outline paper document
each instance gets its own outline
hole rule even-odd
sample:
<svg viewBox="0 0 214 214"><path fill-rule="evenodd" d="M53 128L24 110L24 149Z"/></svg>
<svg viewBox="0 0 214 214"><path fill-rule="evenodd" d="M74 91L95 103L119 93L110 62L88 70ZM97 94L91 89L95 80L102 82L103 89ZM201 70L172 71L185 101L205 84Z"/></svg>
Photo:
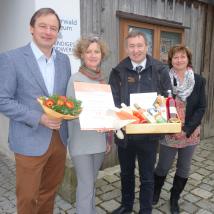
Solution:
<svg viewBox="0 0 214 214"><path fill-rule="evenodd" d="M136 103L137 104L142 108L144 109L148 109L152 107L153 107L153 105L157 97L157 92L150 92L148 93L138 93L130 94L130 106L132 106Z"/></svg>
<svg viewBox="0 0 214 214"><path fill-rule="evenodd" d="M133 121L128 121L120 120L116 115L112 109L115 109L115 107L111 90L110 85L106 84L97 84L81 82L74 82L74 85L76 98L82 101L82 107L83 109L79 117L80 121L81 130L87 130L110 129L118 129L128 124Z"/></svg>

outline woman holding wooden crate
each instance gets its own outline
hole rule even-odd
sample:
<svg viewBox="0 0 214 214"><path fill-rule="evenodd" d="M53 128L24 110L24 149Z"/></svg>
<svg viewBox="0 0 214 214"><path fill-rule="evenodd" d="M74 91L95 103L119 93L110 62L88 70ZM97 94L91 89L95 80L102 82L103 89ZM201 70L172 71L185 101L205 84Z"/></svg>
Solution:
<svg viewBox="0 0 214 214"><path fill-rule="evenodd" d="M157 204L159 199L161 190L168 172L171 167L177 153L178 155L175 176L174 175L173 185L171 189L170 204L170 210L172 214L177 214L179 211L178 201L183 190L187 182L190 170L191 162L195 149L200 140L200 124L204 115L206 106L205 91L205 79L199 75L194 73L192 66L192 55L190 51L187 47L180 45L176 45L171 48L168 54L168 61L170 69L169 73L170 75L174 96L176 100L178 114L182 123L182 132L178 134L167 135L160 145L159 161L155 170L154 179L155 177L155 185L153 201L153 205Z"/></svg>

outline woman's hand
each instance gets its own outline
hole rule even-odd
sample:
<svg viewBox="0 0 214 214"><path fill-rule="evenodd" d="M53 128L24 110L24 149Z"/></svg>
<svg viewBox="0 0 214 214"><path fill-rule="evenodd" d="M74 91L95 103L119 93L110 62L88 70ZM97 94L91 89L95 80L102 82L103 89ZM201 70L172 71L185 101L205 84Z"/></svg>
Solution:
<svg viewBox="0 0 214 214"><path fill-rule="evenodd" d="M106 151L105 154L109 154L111 150L112 146L110 143L107 143L106 147Z"/></svg>
<svg viewBox="0 0 214 214"><path fill-rule="evenodd" d="M95 130L100 133L105 133L111 131L110 129L106 128L102 128Z"/></svg>

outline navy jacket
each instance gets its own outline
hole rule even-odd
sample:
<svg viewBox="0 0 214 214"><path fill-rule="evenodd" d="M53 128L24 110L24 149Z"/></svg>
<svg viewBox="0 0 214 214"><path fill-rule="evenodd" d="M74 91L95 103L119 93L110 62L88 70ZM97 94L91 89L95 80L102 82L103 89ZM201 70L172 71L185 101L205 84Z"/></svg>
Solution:
<svg viewBox="0 0 214 214"><path fill-rule="evenodd" d="M204 78L197 74L194 74L195 80L195 85L191 94L187 99L186 109L185 120L184 126L182 128L184 132L185 132L187 137L190 137L191 135L194 131L201 123L203 116L205 112L206 106L205 86L205 84L206 82Z"/></svg>
<svg viewBox="0 0 214 214"><path fill-rule="evenodd" d="M112 91L115 104L117 107L121 107L121 103L125 103L126 105L130 105L130 94L133 93L156 92L162 95L167 95L167 90L171 89L171 83L167 67L163 64L157 60L148 55L147 54L147 59L146 68L138 74L137 72L133 70L131 61L129 57L126 58L119 63L116 67L112 69L110 76L109 83L111 86ZM148 135L149 134L141 134L137 135L128 135L128 139L139 141L156 141L160 139L160 135L156 134L156 135L152 134ZM121 142L121 145L125 145L125 141L127 140L127 135L125 140ZM116 143L120 143L120 140L115 137ZM139 79L139 75L142 77Z"/></svg>

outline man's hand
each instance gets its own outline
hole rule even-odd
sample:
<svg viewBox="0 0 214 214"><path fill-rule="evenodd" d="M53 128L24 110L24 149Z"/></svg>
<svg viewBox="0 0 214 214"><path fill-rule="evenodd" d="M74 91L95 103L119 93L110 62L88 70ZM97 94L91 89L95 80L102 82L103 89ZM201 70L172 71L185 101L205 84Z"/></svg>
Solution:
<svg viewBox="0 0 214 214"><path fill-rule="evenodd" d="M46 127L52 129L59 130L60 128L60 127L62 120L60 119L49 118L46 114L43 114L40 119L40 124L41 124Z"/></svg>

